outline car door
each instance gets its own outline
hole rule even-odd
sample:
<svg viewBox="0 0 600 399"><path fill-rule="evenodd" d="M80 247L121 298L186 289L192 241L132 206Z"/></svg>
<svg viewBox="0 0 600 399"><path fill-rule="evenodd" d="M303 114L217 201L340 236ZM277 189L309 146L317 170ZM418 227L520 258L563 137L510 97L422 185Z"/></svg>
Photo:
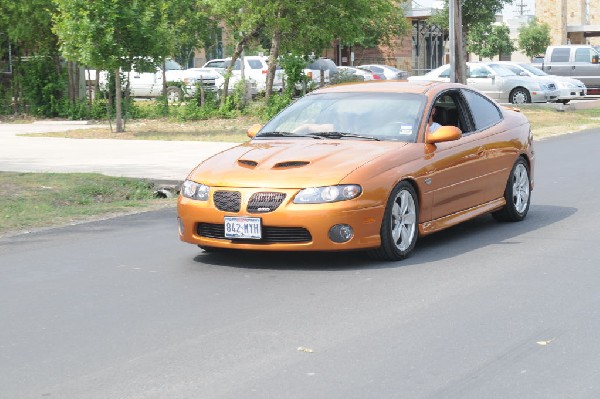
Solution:
<svg viewBox="0 0 600 399"><path fill-rule="evenodd" d="M502 91L501 86L501 81L492 70L483 65L469 65L468 70L467 85L471 86L484 93L496 100L500 100Z"/></svg>
<svg viewBox="0 0 600 399"><path fill-rule="evenodd" d="M426 156L431 160L425 184L430 191L432 202L430 220L438 219L473 207L480 204L484 201L485 181L486 168L483 166L487 141L485 135L475 130L475 126L467 104L460 91L455 89L444 92L435 99L432 108L436 106L436 121L444 126L453 125L459 127L464 134L459 140L428 145L429 152Z"/></svg>
<svg viewBox="0 0 600 399"><path fill-rule="evenodd" d="M153 72L141 72L133 70L129 72L129 77L130 91L132 96L137 97L152 97L157 83L157 74Z"/></svg>

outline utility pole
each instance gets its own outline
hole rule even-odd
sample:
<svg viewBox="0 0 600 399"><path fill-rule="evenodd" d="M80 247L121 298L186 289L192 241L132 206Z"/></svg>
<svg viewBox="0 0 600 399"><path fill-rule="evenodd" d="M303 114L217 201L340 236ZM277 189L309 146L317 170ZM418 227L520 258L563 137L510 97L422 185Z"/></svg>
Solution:
<svg viewBox="0 0 600 399"><path fill-rule="evenodd" d="M466 82L465 72L466 62L464 51L462 24L461 0L449 0L449 25L450 47L450 81L465 84Z"/></svg>
<svg viewBox="0 0 600 399"><path fill-rule="evenodd" d="M522 16L526 14L525 13L530 11L528 8L528 7L524 0L519 0L519 1L515 6L517 9L516 13L518 16Z"/></svg>

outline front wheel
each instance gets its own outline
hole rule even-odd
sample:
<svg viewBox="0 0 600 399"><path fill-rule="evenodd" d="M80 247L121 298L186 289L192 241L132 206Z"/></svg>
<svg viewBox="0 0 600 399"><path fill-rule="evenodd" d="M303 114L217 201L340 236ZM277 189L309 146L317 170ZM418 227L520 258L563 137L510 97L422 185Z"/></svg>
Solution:
<svg viewBox="0 0 600 399"><path fill-rule="evenodd" d="M418 235L418 198L414 188L410 183L403 181L396 186L389 197L384 216L380 230L381 246L369 252L375 259L392 261L401 260L409 256L416 244Z"/></svg>
<svg viewBox="0 0 600 399"><path fill-rule="evenodd" d="M505 206L492 214L494 218L500 221L509 221L513 222L523 220L527 215L530 204L530 197L531 199L529 169L527 163L521 156L513 166L506 185L504 197L506 201Z"/></svg>
<svg viewBox="0 0 600 399"><path fill-rule="evenodd" d="M178 102L182 100L182 92L181 88L173 86L174 87L168 87L167 90L167 98L169 102Z"/></svg>
<svg viewBox="0 0 600 399"><path fill-rule="evenodd" d="M518 104L531 103L531 97L528 90L518 87L520 88L515 88L510 94L510 102L513 104Z"/></svg>

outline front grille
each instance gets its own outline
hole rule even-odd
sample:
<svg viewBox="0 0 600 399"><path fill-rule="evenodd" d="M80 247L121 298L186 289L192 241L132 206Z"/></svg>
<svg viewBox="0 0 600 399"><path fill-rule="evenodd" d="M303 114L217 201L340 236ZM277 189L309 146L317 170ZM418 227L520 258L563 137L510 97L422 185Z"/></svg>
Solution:
<svg viewBox="0 0 600 399"><path fill-rule="evenodd" d="M301 243L310 242L312 239L310 232L304 228L300 227L280 227L262 226L262 238L259 240L232 240L232 242L265 243ZM225 239L224 226L223 224L218 224L200 223L197 227L197 234L203 237L221 239Z"/></svg>
<svg viewBox="0 0 600 399"><path fill-rule="evenodd" d="M286 196L287 195L283 193L271 192L259 192L253 194L248 202L247 211L251 213L262 213L271 212L278 208L278 206L282 203Z"/></svg>
<svg viewBox="0 0 600 399"><path fill-rule="evenodd" d="M241 204L241 193L236 191L216 191L213 196L213 200L216 208L222 211L229 212L239 212Z"/></svg>

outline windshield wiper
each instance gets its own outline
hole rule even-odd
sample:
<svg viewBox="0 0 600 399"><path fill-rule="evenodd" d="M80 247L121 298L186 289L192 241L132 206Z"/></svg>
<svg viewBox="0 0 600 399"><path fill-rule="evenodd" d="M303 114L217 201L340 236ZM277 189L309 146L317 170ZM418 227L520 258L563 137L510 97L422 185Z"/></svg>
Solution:
<svg viewBox="0 0 600 399"><path fill-rule="evenodd" d="M323 138L338 139L349 137L350 138L355 138L368 140L379 141L381 140L377 138L372 136L367 136L353 133L345 132L314 132L307 135L315 136Z"/></svg>
<svg viewBox="0 0 600 399"><path fill-rule="evenodd" d="M256 136L257 138L266 137L309 137L315 139L321 139L322 137L315 136L311 134L301 134L289 132L277 131L272 131L270 132L262 132L258 135Z"/></svg>

